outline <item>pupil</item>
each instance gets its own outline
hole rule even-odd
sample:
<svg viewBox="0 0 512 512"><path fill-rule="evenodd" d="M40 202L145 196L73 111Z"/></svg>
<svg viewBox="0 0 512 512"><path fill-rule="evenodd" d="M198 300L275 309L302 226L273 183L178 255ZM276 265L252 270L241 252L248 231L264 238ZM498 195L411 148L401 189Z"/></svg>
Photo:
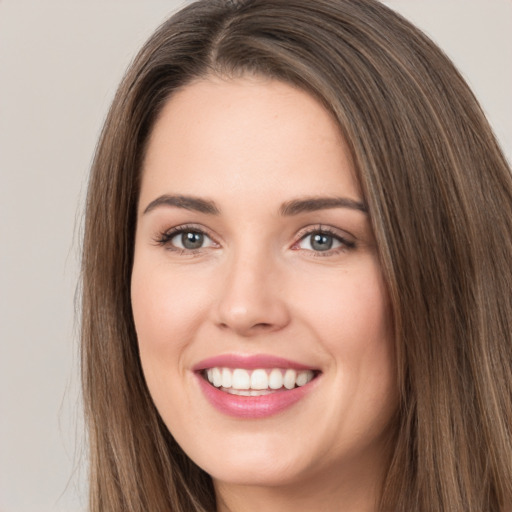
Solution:
<svg viewBox="0 0 512 512"><path fill-rule="evenodd" d="M194 232L187 232L182 234L182 244L184 248L189 249L195 249L200 248L203 244L204 239L204 235L200 233Z"/></svg>
<svg viewBox="0 0 512 512"><path fill-rule="evenodd" d="M311 245L314 250L319 251L324 251L328 250L332 247L333 243L333 236L318 233L313 235Z"/></svg>

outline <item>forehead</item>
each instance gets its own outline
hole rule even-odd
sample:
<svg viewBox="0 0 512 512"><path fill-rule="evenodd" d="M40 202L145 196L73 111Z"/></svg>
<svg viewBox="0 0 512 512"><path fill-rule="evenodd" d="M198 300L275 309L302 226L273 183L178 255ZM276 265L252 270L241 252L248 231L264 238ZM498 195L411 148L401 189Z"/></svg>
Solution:
<svg viewBox="0 0 512 512"><path fill-rule="evenodd" d="M210 195L220 183L223 192L241 193L245 191L317 195L341 194L356 199L360 194L351 159L346 144L334 119L318 101L304 91L279 81L257 77L231 79L211 78L195 82L176 92L165 105L152 131L144 163L141 195L162 193L162 187L171 189L164 192Z"/></svg>

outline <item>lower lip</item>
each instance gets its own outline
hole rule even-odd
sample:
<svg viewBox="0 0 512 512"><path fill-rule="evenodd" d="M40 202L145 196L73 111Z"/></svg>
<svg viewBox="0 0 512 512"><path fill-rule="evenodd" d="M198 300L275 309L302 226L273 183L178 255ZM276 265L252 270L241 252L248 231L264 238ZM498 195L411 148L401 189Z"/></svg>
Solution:
<svg viewBox="0 0 512 512"><path fill-rule="evenodd" d="M212 406L222 413L234 417L249 419L256 419L268 417L276 414L292 406L299 401L312 390L316 383L317 377L305 385L291 390L277 391L266 395L256 396L244 396L234 395L223 391L213 386L203 378L200 374L196 373L201 389L205 396Z"/></svg>

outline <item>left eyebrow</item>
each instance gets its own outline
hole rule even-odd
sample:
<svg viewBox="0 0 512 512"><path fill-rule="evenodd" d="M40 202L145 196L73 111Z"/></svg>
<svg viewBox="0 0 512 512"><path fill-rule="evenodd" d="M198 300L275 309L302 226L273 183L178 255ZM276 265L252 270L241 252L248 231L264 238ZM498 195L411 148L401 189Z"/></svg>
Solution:
<svg viewBox="0 0 512 512"><path fill-rule="evenodd" d="M209 200L193 196L177 195L169 195L165 194L155 199L147 206L143 212L143 216L158 207L165 206L175 207L212 215L217 215L221 214L214 202Z"/></svg>
<svg viewBox="0 0 512 512"><path fill-rule="evenodd" d="M280 209L280 214L283 216L291 216L306 212L310 212L327 209L336 208L347 208L363 212L363 213L368 214L368 207L363 203L349 198L341 197L313 197L309 198L299 199L289 201L283 204Z"/></svg>

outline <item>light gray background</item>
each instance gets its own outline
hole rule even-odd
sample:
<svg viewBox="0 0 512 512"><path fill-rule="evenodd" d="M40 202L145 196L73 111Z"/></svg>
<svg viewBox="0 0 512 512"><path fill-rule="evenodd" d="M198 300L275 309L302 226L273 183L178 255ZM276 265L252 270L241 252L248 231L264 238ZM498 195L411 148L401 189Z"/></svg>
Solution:
<svg viewBox="0 0 512 512"><path fill-rule="evenodd" d="M78 273L81 212L91 158L104 116L123 72L141 44L164 18L184 2L177 1L65 0L0 0L0 512L85 511L86 498L86 457L80 407L74 296ZM425 30L451 56L468 80L487 113L510 162L512 153L512 0L390 0L386 2Z"/></svg>

